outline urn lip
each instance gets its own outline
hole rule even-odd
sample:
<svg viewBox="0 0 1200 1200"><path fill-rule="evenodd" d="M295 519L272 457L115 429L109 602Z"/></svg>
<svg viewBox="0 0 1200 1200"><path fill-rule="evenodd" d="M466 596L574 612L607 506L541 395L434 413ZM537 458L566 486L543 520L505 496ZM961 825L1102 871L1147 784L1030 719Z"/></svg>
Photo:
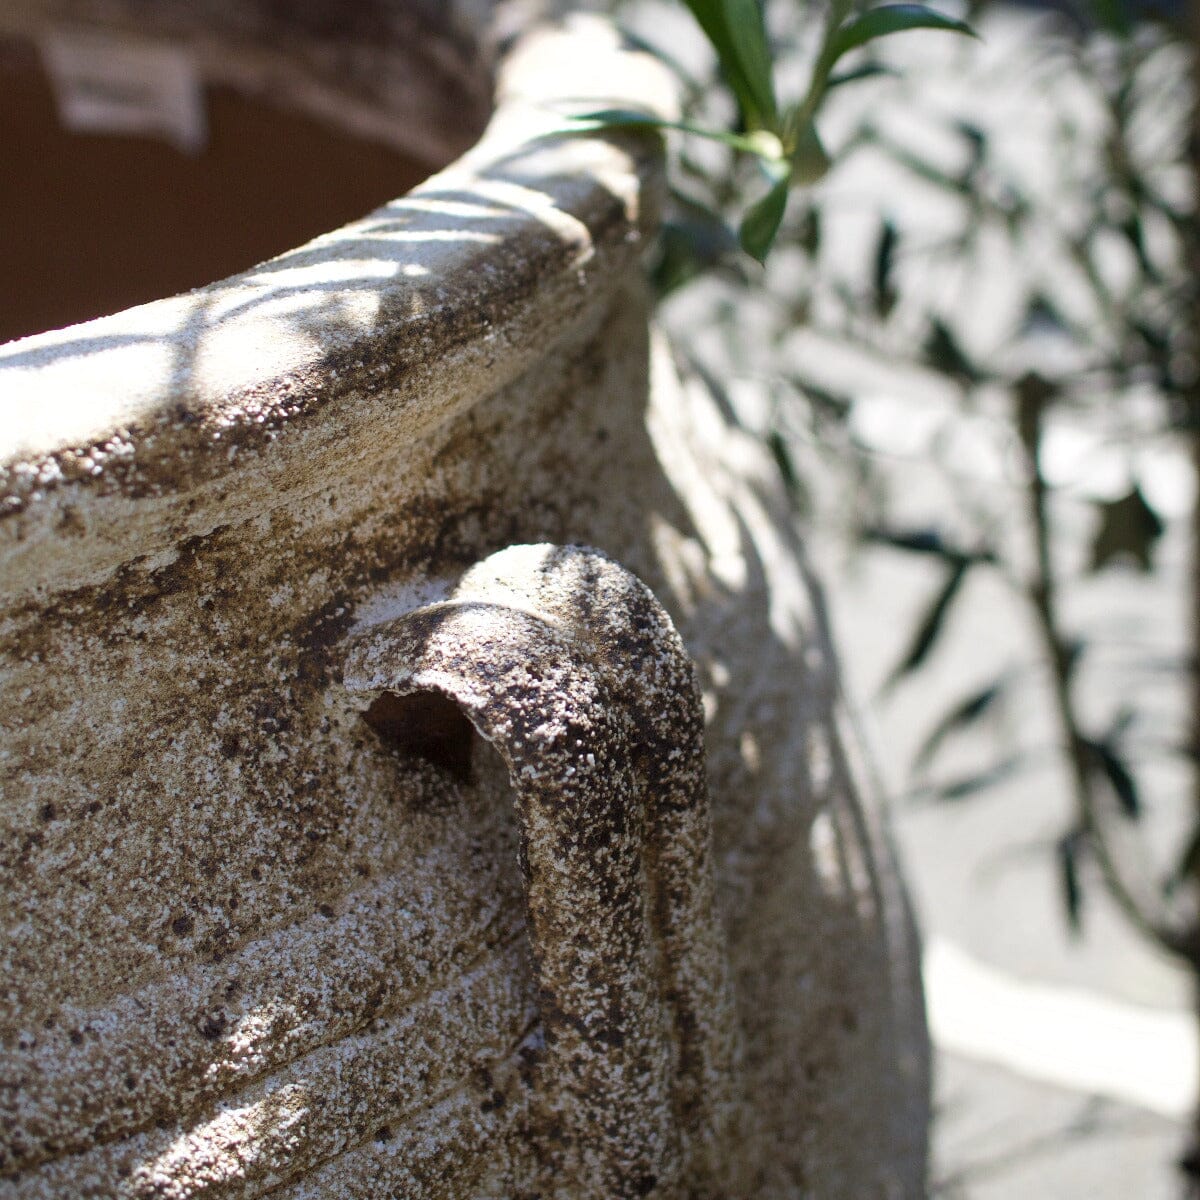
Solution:
<svg viewBox="0 0 1200 1200"><path fill-rule="evenodd" d="M352 473L366 443L382 438L403 447L531 368L547 350L587 322L628 277L656 223L662 164L660 139L642 134L558 136L569 112L622 105L671 116L676 89L665 68L647 54L626 49L613 26L601 18L577 16L555 23L533 23L506 37L496 58L492 115L481 138L459 158L408 193L365 216L240 274L99 319L0 345L0 594L72 585L236 519L237 510L259 514L340 471ZM459 19L474 21L483 66L502 6L460 3Z"/></svg>

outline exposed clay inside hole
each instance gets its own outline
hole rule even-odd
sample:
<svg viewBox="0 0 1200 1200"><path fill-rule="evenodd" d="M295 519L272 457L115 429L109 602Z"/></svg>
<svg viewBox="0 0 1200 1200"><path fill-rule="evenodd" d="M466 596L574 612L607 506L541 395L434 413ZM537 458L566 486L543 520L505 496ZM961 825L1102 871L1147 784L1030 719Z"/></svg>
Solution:
<svg viewBox="0 0 1200 1200"><path fill-rule="evenodd" d="M209 137L200 153L188 154L164 140L141 136L70 133L61 127L50 82L32 45L0 40L0 139L6 167L0 193L0 342L79 322L210 283L243 270L365 214L404 193L444 164L409 159L391 148L351 136L311 118L223 88L207 88L204 97Z"/></svg>
<svg viewBox="0 0 1200 1200"><path fill-rule="evenodd" d="M366 710L364 718L386 744L400 753L417 757L443 768L462 781L471 779L472 748L477 736L467 717L454 702L437 693L422 692L404 696L384 692Z"/></svg>

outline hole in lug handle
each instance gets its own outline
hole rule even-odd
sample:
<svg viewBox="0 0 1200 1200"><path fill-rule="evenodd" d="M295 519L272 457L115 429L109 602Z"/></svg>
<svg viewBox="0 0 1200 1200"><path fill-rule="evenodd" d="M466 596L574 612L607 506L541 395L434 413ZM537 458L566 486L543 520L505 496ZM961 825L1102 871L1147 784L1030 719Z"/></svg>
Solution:
<svg viewBox="0 0 1200 1200"><path fill-rule="evenodd" d="M364 719L386 745L399 753L417 757L444 769L461 781L466 782L471 778L472 747L476 734L467 717L453 701L433 691L402 696L386 692L374 700L364 714Z"/></svg>

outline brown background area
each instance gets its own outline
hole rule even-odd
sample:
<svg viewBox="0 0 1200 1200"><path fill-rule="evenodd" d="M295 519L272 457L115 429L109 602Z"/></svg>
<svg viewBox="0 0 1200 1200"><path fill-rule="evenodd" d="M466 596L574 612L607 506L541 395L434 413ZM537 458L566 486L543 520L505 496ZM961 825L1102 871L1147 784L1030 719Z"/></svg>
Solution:
<svg viewBox="0 0 1200 1200"><path fill-rule="evenodd" d="M0 342L82 321L208 283L238 272L360 216L412 188L436 169L384 146L349 137L314 120L224 88L206 92L209 138L201 154L189 155L162 141L135 136L71 134L60 127L51 87L32 48L10 44L0 47L0 229Z"/></svg>

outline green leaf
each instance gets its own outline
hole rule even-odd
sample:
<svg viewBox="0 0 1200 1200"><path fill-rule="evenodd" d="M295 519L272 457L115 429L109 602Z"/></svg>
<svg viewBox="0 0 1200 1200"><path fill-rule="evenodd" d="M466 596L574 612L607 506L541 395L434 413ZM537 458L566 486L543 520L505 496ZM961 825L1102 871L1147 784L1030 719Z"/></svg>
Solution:
<svg viewBox="0 0 1200 1200"><path fill-rule="evenodd" d="M1058 863L1061 894L1068 923L1072 933L1079 934L1082 930L1082 893L1079 871L1080 859L1085 846L1080 830L1072 830L1060 838L1056 845L1056 855Z"/></svg>
<svg viewBox="0 0 1200 1200"><path fill-rule="evenodd" d="M837 30L829 44L825 57L830 67L849 51L884 36L915 29L929 29L960 33L973 37L978 36L968 24L920 4L890 4L871 9L849 20Z"/></svg>
<svg viewBox="0 0 1200 1200"><path fill-rule="evenodd" d="M1126 701L1117 710L1114 714L1108 730L1105 736L1105 740L1112 744L1116 744L1127 735L1137 720L1137 710Z"/></svg>
<svg viewBox="0 0 1200 1200"><path fill-rule="evenodd" d="M812 205L805 210L800 223L797 239L801 247L810 258L815 258L820 252L822 230L821 211L816 205Z"/></svg>
<svg viewBox="0 0 1200 1200"><path fill-rule="evenodd" d="M1135 213L1119 224L1119 229L1132 249L1140 269L1150 282L1160 281L1160 272L1150 258L1141 217Z"/></svg>
<svg viewBox="0 0 1200 1200"><path fill-rule="evenodd" d="M806 506L806 493L785 438L778 430L771 430L767 438L767 443L778 469L791 505L794 511L802 511Z"/></svg>
<svg viewBox="0 0 1200 1200"><path fill-rule="evenodd" d="M773 244L784 216L789 190L789 180L782 176L773 184L768 192L747 210L742 220L739 231L739 241L745 252L763 264Z"/></svg>
<svg viewBox="0 0 1200 1200"><path fill-rule="evenodd" d="M822 416L833 421L845 422L853 407L853 398L846 394L834 392L801 375L792 373L786 376L787 382L805 397L815 411L819 411Z"/></svg>
<svg viewBox="0 0 1200 1200"><path fill-rule="evenodd" d="M880 527L867 527L861 533L862 540L886 545L914 553L934 555L955 562L960 561L964 556L960 553L948 547L939 531L933 528L897 530Z"/></svg>
<svg viewBox="0 0 1200 1200"><path fill-rule="evenodd" d="M660 229L658 257L652 272L652 278L658 297L664 297L720 261L724 254L719 245L712 240L708 230L701 226L685 221L664 221Z"/></svg>
<svg viewBox="0 0 1200 1200"><path fill-rule="evenodd" d="M1132 561L1141 572L1150 573L1152 569L1152 555L1155 544L1165 531L1164 522L1148 503L1136 484L1128 494L1113 501L1096 502L1100 518L1092 543L1090 569L1095 572L1123 559Z"/></svg>
<svg viewBox="0 0 1200 1200"><path fill-rule="evenodd" d="M1157 356L1167 354L1170 349L1170 336L1162 327L1157 327L1146 321L1135 316L1130 319L1130 327L1141 339L1151 353Z"/></svg>
<svg viewBox="0 0 1200 1200"><path fill-rule="evenodd" d="M1044 413L1059 393L1059 386L1036 371L1027 371L1015 382L1015 411L1017 430L1022 445L1033 464L1039 460Z"/></svg>
<svg viewBox="0 0 1200 1200"><path fill-rule="evenodd" d="M953 564L944 584L937 594L917 629L908 650L885 684L885 691L923 664L934 646L943 628L946 617L954 600L960 591L971 562L963 558Z"/></svg>
<svg viewBox="0 0 1200 1200"><path fill-rule="evenodd" d="M892 280L898 237L897 229L890 220L885 219L882 224L874 258L873 271L873 301L877 313L885 318L890 314L897 300L897 293Z"/></svg>
<svg viewBox="0 0 1200 1200"><path fill-rule="evenodd" d="M777 145L761 137L731 133L726 131L689 122L665 120L637 110L605 109L571 116L574 126L572 132L590 132L611 129L674 130L721 142L743 152L770 158L776 153ZM556 136L563 131L556 130L545 136Z"/></svg>
<svg viewBox="0 0 1200 1200"><path fill-rule="evenodd" d="M770 54L761 10L756 0L685 0L717 54L724 75L734 93L749 128L773 128L777 125L777 110L772 82Z"/></svg>
<svg viewBox="0 0 1200 1200"><path fill-rule="evenodd" d="M1200 875L1200 826L1196 826L1190 834L1179 857L1177 864L1165 884L1166 895L1170 896L1182 885Z"/></svg>
<svg viewBox="0 0 1200 1200"><path fill-rule="evenodd" d="M963 173L965 178L972 178L983 163L986 156L988 145L988 133L973 122L964 120L958 120L953 123L956 131L967 143L969 150L969 162Z"/></svg>
<svg viewBox="0 0 1200 1200"><path fill-rule="evenodd" d="M1116 797L1122 813L1131 820L1136 820L1141 814L1141 804L1137 786L1130 769L1110 742L1084 739L1091 767L1107 779Z"/></svg>
<svg viewBox="0 0 1200 1200"><path fill-rule="evenodd" d="M1066 679L1072 680L1083 661L1084 657L1088 650L1087 642L1083 638L1075 637L1066 640L1062 647L1063 674Z"/></svg>
<svg viewBox="0 0 1200 1200"><path fill-rule="evenodd" d="M895 141L882 135L877 130L869 129L860 136L863 144L878 146L888 154L889 158L919 179L933 186L961 197L970 203L972 197L972 186L969 180L947 173Z"/></svg>
<svg viewBox="0 0 1200 1200"><path fill-rule="evenodd" d="M1004 692L1008 682L1006 678L1001 678L967 697L941 719L928 735L914 757L913 772L921 772L930 764L947 737L954 733L967 729L991 711Z"/></svg>
<svg viewBox="0 0 1200 1200"><path fill-rule="evenodd" d="M743 427L725 381L719 373L714 373L696 354L681 348L678 354L686 377L693 377L701 383L720 410L724 419L733 427Z"/></svg>
<svg viewBox="0 0 1200 1200"><path fill-rule="evenodd" d="M1129 16L1125 4L1120 0L1091 0L1090 4L1085 6L1091 10L1101 28L1123 39L1129 35L1131 28Z"/></svg>
<svg viewBox="0 0 1200 1200"><path fill-rule="evenodd" d="M860 536L863 541L884 545L909 552L939 557L952 566L962 563L973 564L996 564L997 554L985 544L974 550L967 550L947 542L939 531L934 527L900 529L883 526L867 526L861 530Z"/></svg>
<svg viewBox="0 0 1200 1200"><path fill-rule="evenodd" d="M934 529L901 530L869 529L864 532L864 539L882 543L911 552L936 555L957 562L962 557L959 553L948 548L941 534Z"/></svg>
<svg viewBox="0 0 1200 1200"><path fill-rule="evenodd" d="M772 79L772 61L765 28L762 8L757 0L724 0L727 24L730 30L733 49L751 87L764 127L773 128L777 121L777 110Z"/></svg>
<svg viewBox="0 0 1200 1200"><path fill-rule="evenodd" d="M822 143L814 124L810 121L801 128L791 155L791 184L809 185L817 182L827 173L831 165L831 160Z"/></svg>
<svg viewBox="0 0 1200 1200"><path fill-rule="evenodd" d="M730 74L742 75L726 26L725 7L723 0L683 0L701 27L713 49L717 54L728 82L737 93L740 87L746 86L744 78L735 83Z"/></svg>
<svg viewBox="0 0 1200 1200"><path fill-rule="evenodd" d="M675 189L671 189L667 216L660 227L658 255L652 274L657 294L664 296L702 272L724 264L731 264L735 258L740 258L736 234L719 214L706 205Z"/></svg>
<svg viewBox="0 0 1200 1200"><path fill-rule="evenodd" d="M940 373L949 377L964 385L978 384L986 378L986 374L972 361L962 348L957 337L946 322L936 316L930 319L930 332L924 347L924 355L929 365Z"/></svg>
<svg viewBox="0 0 1200 1200"><path fill-rule="evenodd" d="M1056 304L1043 293L1037 292L1030 297L1018 332L1022 336L1050 335L1062 337L1073 337L1073 332L1070 325Z"/></svg>
<svg viewBox="0 0 1200 1200"><path fill-rule="evenodd" d="M825 88L827 92L836 88L852 83L871 78L886 76L896 78L900 78L900 71L877 62L868 62L859 66L830 77Z"/></svg>
<svg viewBox="0 0 1200 1200"><path fill-rule="evenodd" d="M957 801L965 799L1000 783L1018 771L1022 767L1021 757L1014 755L1000 760L984 770L970 773L929 789L927 794L931 794L934 799L942 801Z"/></svg>

